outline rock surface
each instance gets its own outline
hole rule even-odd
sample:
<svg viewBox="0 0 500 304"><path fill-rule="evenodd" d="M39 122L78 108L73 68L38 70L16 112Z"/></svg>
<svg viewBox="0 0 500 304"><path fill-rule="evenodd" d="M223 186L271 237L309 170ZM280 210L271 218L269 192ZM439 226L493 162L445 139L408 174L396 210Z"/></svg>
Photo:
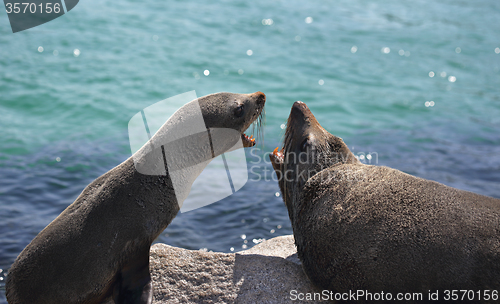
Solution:
<svg viewBox="0 0 500 304"><path fill-rule="evenodd" d="M154 303L281 303L291 303L291 290L301 293L321 292L310 283L303 271L296 252L293 235L272 238L250 249L236 253L225 253L188 250L174 247L163 244L155 244L150 250L150 271L153 282L154 294Z"/></svg>

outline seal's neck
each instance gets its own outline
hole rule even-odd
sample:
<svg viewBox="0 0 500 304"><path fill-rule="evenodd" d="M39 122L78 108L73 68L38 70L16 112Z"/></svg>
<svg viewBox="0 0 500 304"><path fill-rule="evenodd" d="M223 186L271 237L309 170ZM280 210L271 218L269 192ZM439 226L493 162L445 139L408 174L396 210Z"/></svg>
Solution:
<svg viewBox="0 0 500 304"><path fill-rule="evenodd" d="M181 206L183 202L188 195L194 181L210 161L212 156L211 150L209 141L204 144L203 137L208 138L207 132L205 124L198 100L193 100L179 109L162 125L151 139L139 150L132 157L136 170L143 175L160 176L168 176L171 184L173 188L177 203Z"/></svg>
<svg viewBox="0 0 500 304"><path fill-rule="evenodd" d="M238 141L241 142L241 135L238 131L231 129L207 129L198 100L194 100L180 108L177 112L173 114L148 142L136 153L132 157L137 171L145 175L157 175L164 176L168 175L175 193L176 200L180 208L189 194L193 183L213 158L237 146Z"/></svg>

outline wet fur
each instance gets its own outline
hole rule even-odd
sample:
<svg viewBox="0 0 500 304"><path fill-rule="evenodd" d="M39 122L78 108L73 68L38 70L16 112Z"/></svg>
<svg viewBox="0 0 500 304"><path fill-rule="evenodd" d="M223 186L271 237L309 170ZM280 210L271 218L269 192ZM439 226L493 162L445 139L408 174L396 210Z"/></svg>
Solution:
<svg viewBox="0 0 500 304"><path fill-rule="evenodd" d="M144 153L143 163L135 164L132 157L98 178L85 188L78 198L51 223L36 236L33 240L20 254L9 270L6 285L6 297L10 304L82 303L90 304L107 302L150 304L152 299L152 287L149 271L149 249L151 244L170 223L180 209L168 170L166 176L143 175L136 170L136 166L144 165L148 160L154 160L155 155L161 155L158 150ZM241 133L247 129L251 123L260 117L265 101L265 95L260 92L249 94L216 93L198 99L207 128L229 128L237 130ZM245 114L237 117L233 115L236 105L245 105ZM166 132L165 125L156 134L152 140ZM146 144L136 155L142 151L147 148Z"/></svg>
<svg viewBox="0 0 500 304"><path fill-rule="evenodd" d="M284 157L282 162L274 154L270 157L276 172L292 169L290 182L282 178L279 183L292 225L299 257L302 261L304 270L313 283L319 287L337 292L348 292L352 290L368 290L372 292L422 292L426 297L429 291L451 289L500 290L500 200L449 187L439 183L415 177L387 167L366 165L359 162L349 150L342 140L323 129L303 103L294 104L288 121L284 142ZM314 142L307 151L308 155L314 150L327 157L305 164L297 164L287 155L300 152L300 143L310 136L314 137ZM297 170L312 171L311 177L304 180L294 178Z"/></svg>

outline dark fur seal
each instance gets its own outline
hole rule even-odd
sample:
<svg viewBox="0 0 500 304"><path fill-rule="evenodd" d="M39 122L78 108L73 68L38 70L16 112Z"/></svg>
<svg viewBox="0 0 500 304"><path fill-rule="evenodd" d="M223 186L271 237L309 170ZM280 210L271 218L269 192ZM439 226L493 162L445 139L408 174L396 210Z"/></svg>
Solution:
<svg viewBox="0 0 500 304"><path fill-rule="evenodd" d="M364 290L372 292L391 292L396 300L396 293L422 292L424 301L429 301L429 292L439 291L439 300L446 299L446 290L474 290L474 301L492 301L491 292L500 290L500 200L452 188L439 183L412 176L391 168L361 164L342 140L323 129L305 104L297 101L293 106L289 117L282 151L276 149L270 156L291 221L299 257L303 264L304 271L313 283L321 288L337 292ZM485 289L490 296L485 296Z"/></svg>
<svg viewBox="0 0 500 304"><path fill-rule="evenodd" d="M179 211L179 198L175 195L171 174L159 176L141 174L137 170L156 166L155 159L164 147L151 149L151 142L162 142L162 137L189 120L190 111L186 111L196 102L207 128L229 128L237 131L236 135L243 140L243 146L252 146L255 142L242 133L261 115L265 102L265 95L260 92L250 94L219 93L206 96L185 105L164 124L148 144L124 162L98 178L85 188L78 198L52 222L34 238L32 242L21 252L9 271L6 284L6 296L10 304L79 303L152 303L152 287L149 271L149 246L169 224ZM219 155L234 144L234 137L228 146L220 138L217 146L211 143L208 147L194 147L183 151L190 156L197 154L191 150L212 150L210 156ZM196 176L184 177L187 183L194 181ZM193 144L193 141L183 141L176 144ZM184 155L179 155L178 162L184 159ZM189 188L191 183L184 186Z"/></svg>

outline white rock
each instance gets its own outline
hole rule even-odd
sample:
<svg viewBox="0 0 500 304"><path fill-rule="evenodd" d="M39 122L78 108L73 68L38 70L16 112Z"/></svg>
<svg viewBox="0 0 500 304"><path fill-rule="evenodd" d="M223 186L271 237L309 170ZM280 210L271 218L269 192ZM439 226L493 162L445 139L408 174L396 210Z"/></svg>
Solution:
<svg viewBox="0 0 500 304"><path fill-rule="evenodd" d="M293 235L274 238L263 242L250 249L236 253L224 253L182 249L162 244L155 244L150 250L150 269L154 291L154 303L284 303L290 303L291 291L295 290L299 293L322 292L311 285L303 271L296 252Z"/></svg>

